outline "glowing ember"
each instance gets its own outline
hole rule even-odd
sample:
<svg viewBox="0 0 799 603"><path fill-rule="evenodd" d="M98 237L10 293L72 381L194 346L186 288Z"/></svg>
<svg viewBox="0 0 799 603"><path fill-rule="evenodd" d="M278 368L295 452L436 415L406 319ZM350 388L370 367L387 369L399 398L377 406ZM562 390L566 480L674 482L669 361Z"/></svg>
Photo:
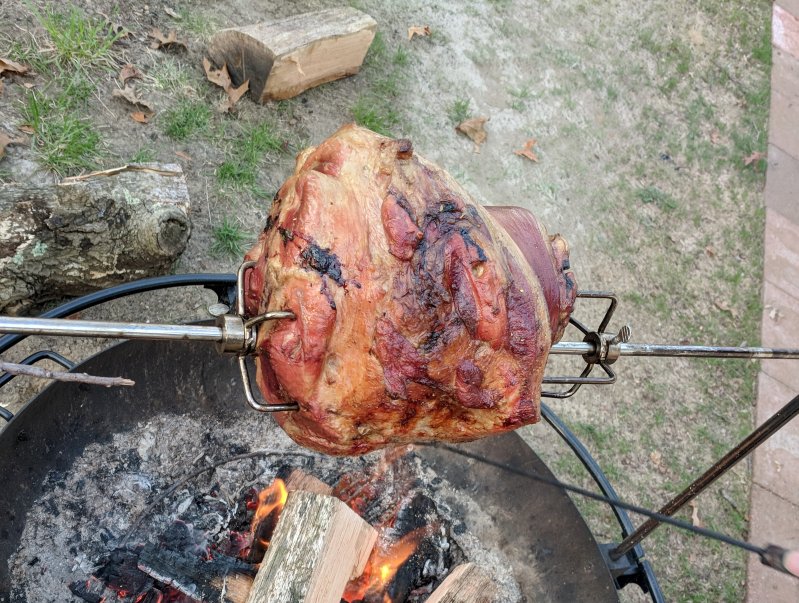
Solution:
<svg viewBox="0 0 799 603"><path fill-rule="evenodd" d="M366 599L375 600L375 596L383 595L383 603L393 603L390 597L384 592L391 582L398 570L414 553L423 539L433 534L437 530L436 526L424 526L407 534L394 543L387 542L381 537L377 546L373 550L366 567L361 576L348 584L342 599L348 603Z"/></svg>

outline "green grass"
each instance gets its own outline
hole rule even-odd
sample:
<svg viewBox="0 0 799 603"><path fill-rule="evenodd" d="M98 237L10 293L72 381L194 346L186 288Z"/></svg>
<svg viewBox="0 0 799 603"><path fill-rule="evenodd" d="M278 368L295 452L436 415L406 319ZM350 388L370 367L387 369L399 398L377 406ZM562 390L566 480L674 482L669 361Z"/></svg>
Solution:
<svg viewBox="0 0 799 603"><path fill-rule="evenodd" d="M121 36L112 32L102 20L87 16L78 8L73 6L66 13L56 12L51 6L41 12L34 8L32 12L49 36L54 50L54 59L60 67L78 69L101 66L113 67L112 48Z"/></svg>
<svg viewBox="0 0 799 603"><path fill-rule="evenodd" d="M43 73L49 69L50 63L47 57L38 49L34 38L29 32L26 36L12 39L10 36L3 36L0 47L5 48L5 56L15 61L28 65L36 72Z"/></svg>
<svg viewBox="0 0 799 603"><path fill-rule="evenodd" d="M403 46L399 46L395 52L392 58L393 64L400 67L404 67L409 65L410 59L410 54Z"/></svg>
<svg viewBox="0 0 799 603"><path fill-rule="evenodd" d="M352 119L358 124L386 136L392 136L396 127L402 125L402 117L397 107L402 106L397 101L406 89L407 77L410 58L408 51L400 45L393 53L389 48L382 33L378 31L366 57L362 73L368 84L366 90L360 95L351 108Z"/></svg>
<svg viewBox="0 0 799 603"><path fill-rule="evenodd" d="M220 226L213 229L213 242L211 247L211 251L214 255L221 256L226 256L238 258L242 256L246 248L249 239L239 225L226 217L224 217Z"/></svg>
<svg viewBox="0 0 799 603"><path fill-rule="evenodd" d="M199 101L183 101L174 108L166 112L164 116L164 132L170 137L176 140L184 140L197 133L205 130L208 126L211 115L211 110L206 104Z"/></svg>
<svg viewBox="0 0 799 603"><path fill-rule="evenodd" d="M452 124L458 124L469 118L471 114L470 101L467 97L466 99L460 98L454 101L448 108L448 115Z"/></svg>
<svg viewBox="0 0 799 603"><path fill-rule="evenodd" d="M94 168L99 154L100 137L90 122L81 116L71 105L77 101L65 93L55 98L49 98L44 93L30 92L23 108L23 119L34 131L34 149L41 162L48 168L59 174L64 175L77 170Z"/></svg>
<svg viewBox="0 0 799 603"><path fill-rule="evenodd" d="M173 93L184 93L188 90L192 90L192 78L190 68L182 63L174 57L167 55L159 56L158 62L148 71L146 82L156 89Z"/></svg>
<svg viewBox="0 0 799 603"><path fill-rule="evenodd" d="M392 136L392 128L399 123L399 117L396 111L391 106L380 99L373 97L367 97L365 96L358 99L352 109L352 116L356 123L373 131L386 136Z"/></svg>
<svg viewBox="0 0 799 603"><path fill-rule="evenodd" d="M202 38L210 36L217 28L215 20L197 12L190 11L185 9L180 9L178 12L179 18L176 22L178 29L194 34Z"/></svg>
<svg viewBox="0 0 799 603"><path fill-rule="evenodd" d="M156 158L156 155L154 150L148 147L140 148L136 153L130 160L131 163L147 163L154 162Z"/></svg>
<svg viewBox="0 0 799 603"><path fill-rule="evenodd" d="M264 122L244 132L234 143L229 158L222 163L217 170L217 179L222 184L227 184L238 188L255 187L257 172L264 157L270 153L276 154L286 152L286 142L275 131L273 126L269 122Z"/></svg>
<svg viewBox="0 0 799 603"><path fill-rule="evenodd" d="M667 193L654 186L647 187L638 189L635 194L636 198L645 204L653 204L665 211L672 211L677 209L678 205L677 201Z"/></svg>

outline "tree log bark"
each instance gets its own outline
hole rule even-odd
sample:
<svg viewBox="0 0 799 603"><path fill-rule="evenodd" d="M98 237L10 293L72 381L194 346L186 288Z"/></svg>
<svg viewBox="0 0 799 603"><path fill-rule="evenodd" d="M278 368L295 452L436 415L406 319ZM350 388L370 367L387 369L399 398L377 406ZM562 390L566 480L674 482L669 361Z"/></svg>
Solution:
<svg viewBox="0 0 799 603"><path fill-rule="evenodd" d="M309 12L274 21L222 30L212 38L209 48L210 57L220 66L226 63L233 83L238 86L249 79L249 90L255 100L259 101L288 99L309 88L358 72L375 34L377 23L368 15L349 6Z"/></svg>
<svg viewBox="0 0 799 603"><path fill-rule="evenodd" d="M132 280L166 273L185 247L191 231L189 194L181 168L175 164L137 164L67 179L53 185L0 184L0 312L11 314L23 312L32 305L60 297L78 295Z"/></svg>
<svg viewBox="0 0 799 603"><path fill-rule="evenodd" d="M338 603L348 581L362 572L377 538L377 532L344 503L335 497L302 491L290 492L273 537L250 592L248 603Z"/></svg>

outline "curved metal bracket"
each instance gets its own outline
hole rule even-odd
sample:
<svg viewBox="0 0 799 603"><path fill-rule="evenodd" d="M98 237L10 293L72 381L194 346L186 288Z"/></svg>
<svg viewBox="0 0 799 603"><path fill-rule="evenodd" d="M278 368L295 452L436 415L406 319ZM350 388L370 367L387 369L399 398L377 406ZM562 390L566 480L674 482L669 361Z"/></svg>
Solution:
<svg viewBox="0 0 799 603"><path fill-rule="evenodd" d="M242 263L237 272L237 284L236 315L227 314L219 318L226 332L231 334L231 345L220 351L237 351L238 365L246 400L250 407L260 412L272 412L299 411L299 405L295 403L281 404L262 403L256 400L250 381L250 377L246 362L246 356L254 352L256 339L255 327L266 321L280 319L295 319L293 312L283 310L267 312L258 316L247 318L245 314L244 284L246 273L256 265L256 261L247 261Z"/></svg>
<svg viewBox="0 0 799 603"><path fill-rule="evenodd" d="M569 389L561 392L555 391L542 391L540 396L549 398L562 399L568 398L574 395L582 385L607 385L616 383L616 375L609 365L615 362L619 356L618 343L629 341L630 331L629 327L624 326L618 334L614 335L605 332L618 304L618 298L612 292L592 291L581 291L577 293L577 298L598 299L608 300L609 304L598 328L592 331L573 316L569 322L584 334L584 342L593 344L594 352L583 355L583 359L586 364L579 376L557 377L545 377L541 383L560 385L572 385ZM595 365L599 365L605 373L605 377L588 377Z"/></svg>
<svg viewBox="0 0 799 603"><path fill-rule="evenodd" d="M237 358L241 377L247 403L254 409L260 412L271 412L294 411L298 411L299 407L297 403L285 404L262 404L256 400L251 387L249 373L246 364L246 355L239 355Z"/></svg>

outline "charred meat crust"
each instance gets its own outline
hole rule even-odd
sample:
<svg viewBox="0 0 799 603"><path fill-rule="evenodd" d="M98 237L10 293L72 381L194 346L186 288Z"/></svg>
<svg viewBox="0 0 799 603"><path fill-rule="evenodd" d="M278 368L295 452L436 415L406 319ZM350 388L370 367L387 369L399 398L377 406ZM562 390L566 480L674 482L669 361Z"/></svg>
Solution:
<svg viewBox="0 0 799 603"><path fill-rule="evenodd" d="M513 246L514 236L481 208L444 172L415 155L409 140L389 140L359 127L346 126L318 147L299 154L295 174L280 188L258 245L247 256L259 262L247 284L247 307L291 309L298 319L263 325L259 330L256 359L259 385L270 402L297 401L300 412L278 413L277 420L296 442L332 454L361 454L392 443L439 439L461 442L533 422L539 419L539 390L551 338L551 327L568 318L569 291L574 288L565 241L548 240L539 232L541 257L534 266L523 245Z"/></svg>

